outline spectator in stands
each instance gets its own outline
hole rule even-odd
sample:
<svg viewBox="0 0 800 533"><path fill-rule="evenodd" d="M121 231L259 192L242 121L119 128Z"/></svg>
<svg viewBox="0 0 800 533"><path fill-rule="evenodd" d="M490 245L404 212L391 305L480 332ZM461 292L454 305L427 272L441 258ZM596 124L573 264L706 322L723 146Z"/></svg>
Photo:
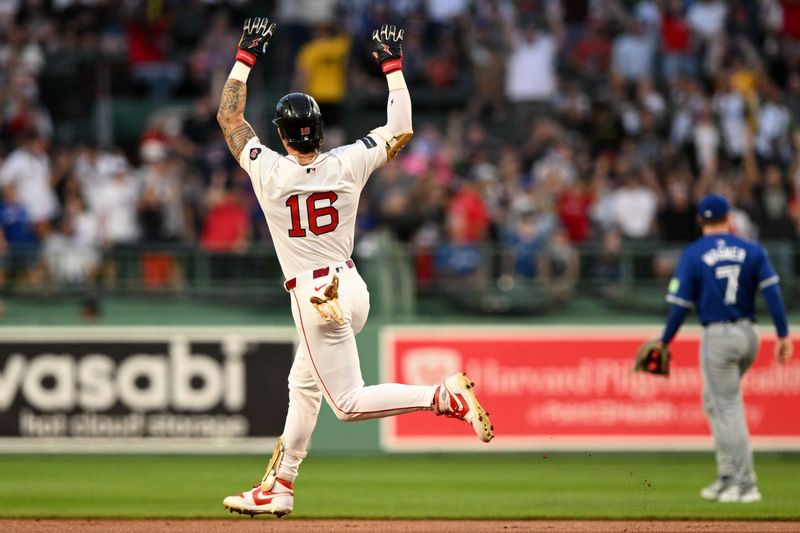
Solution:
<svg viewBox="0 0 800 533"><path fill-rule="evenodd" d="M787 164L791 155L790 148L789 128L791 118L787 109L783 102L780 90L773 84L767 84L764 89L765 100L758 111L758 128L756 136L756 150L759 156L763 161Z"/></svg>
<svg viewBox="0 0 800 533"><path fill-rule="evenodd" d="M681 149L689 145L693 138L693 128L695 119L703 110L708 105L700 87L693 79L677 79L673 85L671 93L671 106L673 110L670 127L670 142L677 149Z"/></svg>
<svg viewBox="0 0 800 533"><path fill-rule="evenodd" d="M648 33L656 34L660 32L662 21L662 16L659 4L661 0L637 0L633 8L633 16L642 23Z"/></svg>
<svg viewBox="0 0 800 533"><path fill-rule="evenodd" d="M126 162L121 156L117 156L110 165L110 179L99 186L96 193L98 206L95 210L100 221L101 235L102 242L113 249L121 246L126 247L134 244L138 239L140 234L137 218L137 209L141 193L141 185L131 173Z"/></svg>
<svg viewBox="0 0 800 533"><path fill-rule="evenodd" d="M208 145L219 138L219 129L216 122L215 113L207 95L202 95L194 100L189 114L184 118L181 129L183 134L202 154L191 153L190 155L199 159L203 157L208 149Z"/></svg>
<svg viewBox="0 0 800 533"><path fill-rule="evenodd" d="M329 128L337 128L341 122L341 104L347 90L347 63L352 39L339 25L327 24L315 28L312 40L305 44L298 52L296 74L298 79L295 85L300 90L309 94L316 99L325 120L326 136L329 136ZM334 147L340 143L329 140Z"/></svg>
<svg viewBox="0 0 800 533"><path fill-rule="evenodd" d="M471 176L471 180L475 182L479 193L483 201L489 216L489 225L487 229L487 239L494 244L501 240L499 227L505 222L505 210L507 198L505 189L499 179L499 173L497 167L491 162L487 160L476 163L470 168Z"/></svg>
<svg viewBox="0 0 800 533"><path fill-rule="evenodd" d="M747 103L748 107L754 107L758 105L758 91L762 67L758 58L757 54L751 45L746 40L739 40L738 44L735 50L732 48L728 50L730 63L729 76L729 80L732 88L740 93ZM725 75L720 69L718 75Z"/></svg>
<svg viewBox="0 0 800 533"><path fill-rule="evenodd" d="M587 241L591 234L590 210L594 200L586 180L579 179L563 188L558 199L558 212L559 220L563 227L570 242L577 243Z"/></svg>
<svg viewBox="0 0 800 533"><path fill-rule="evenodd" d="M96 212L103 207L98 195L113 178L119 156L98 150L94 143L87 143L77 151L71 171L79 182L80 188L90 210Z"/></svg>
<svg viewBox="0 0 800 533"><path fill-rule="evenodd" d="M680 248L670 244L691 242L699 236L696 209L692 202L690 179L682 169L667 176L665 183L665 194L659 200L659 208L657 218L660 238L665 241L666 246L661 247L657 250L653 259L653 271L656 279L667 280L671 278L680 258L681 252Z"/></svg>
<svg viewBox="0 0 800 533"><path fill-rule="evenodd" d="M649 164L657 166L670 158L672 148L665 142L660 134L659 124L652 114L643 110L639 116L640 130L636 139L634 151L632 157L639 164Z"/></svg>
<svg viewBox="0 0 800 533"><path fill-rule="evenodd" d="M471 74L475 84L469 104L468 111L472 116L479 116L486 112L491 117L501 117L507 114L503 89L503 82L505 75L504 54L504 44L496 26L486 22L475 26L469 34L468 43L468 55L471 66Z"/></svg>
<svg viewBox="0 0 800 533"><path fill-rule="evenodd" d="M745 148L744 144L747 134L746 114L747 110L745 100L740 92L734 89L729 79L723 78L718 91L714 94L712 102L713 109L717 116L719 122L726 155L730 158L737 161L742 158Z"/></svg>
<svg viewBox="0 0 800 533"><path fill-rule="evenodd" d="M723 33L728 13L728 7L724 1L720 0L697 0L691 4L687 12L687 22L690 28L699 39L705 43L715 39Z"/></svg>
<svg viewBox="0 0 800 533"><path fill-rule="evenodd" d="M715 175L718 168L718 154L720 142L719 133L714 122L712 114L707 103L706 103L696 118L693 133L694 153L701 176L711 177Z"/></svg>
<svg viewBox="0 0 800 533"><path fill-rule="evenodd" d="M646 33L643 23L635 19L631 19L626 26L626 30L615 38L613 43L611 67L614 74L628 81L635 81L653 76L656 47L656 43L652 36Z"/></svg>
<svg viewBox="0 0 800 533"><path fill-rule="evenodd" d="M564 82L554 99L554 107L562 124L571 129L584 130L589 119L591 108L591 101L588 95L582 90L577 82Z"/></svg>
<svg viewBox="0 0 800 533"><path fill-rule="evenodd" d="M450 200L447 207L446 224L449 240L454 243L479 243L485 239L490 221L489 213L480 194L478 186L474 181L465 179L459 189Z"/></svg>
<svg viewBox="0 0 800 533"><path fill-rule="evenodd" d="M652 236L657 208L657 196L651 188L645 185L638 172L631 170L619 176L622 186L612 193L610 202L611 212L611 219L620 230L623 237L627 239L643 239Z"/></svg>
<svg viewBox="0 0 800 533"><path fill-rule="evenodd" d="M220 94L230 68L229 47L231 42L236 42L236 36L239 32L232 29L227 11L218 11L211 17L210 27L192 55L189 62L189 75L193 84L199 88L207 88L209 94Z"/></svg>
<svg viewBox="0 0 800 533"><path fill-rule="evenodd" d="M9 70L14 69L17 75L26 75L37 76L44 66L45 62L44 54L40 43L30 35L25 29L11 26L8 30L7 42L0 44L0 64Z"/></svg>
<svg viewBox="0 0 800 533"><path fill-rule="evenodd" d="M548 180L553 180L552 184L556 189L573 183L576 179L576 169L572 159L574 159L572 150L568 143L562 139L556 139L546 150L543 156L535 162L531 171L534 183L544 183Z"/></svg>
<svg viewBox="0 0 800 533"><path fill-rule="evenodd" d="M36 262L38 254L38 239L26 208L19 200L16 184L12 182L3 187L0 205L0 287L2 287L8 279L24 281L30 266Z"/></svg>
<svg viewBox="0 0 800 533"><path fill-rule="evenodd" d="M621 282L623 277L624 271L621 252L623 243L622 238L619 232L614 229L603 234L600 254L592 265L592 279L603 289Z"/></svg>
<svg viewBox="0 0 800 533"><path fill-rule="evenodd" d="M15 184L20 203L24 206L33 225L40 236L45 235L49 229L51 222L59 212L59 206L51 184L51 176L50 159L47 153L47 142L36 130L29 130L22 135L19 148L12 152L0 168L0 185Z"/></svg>
<svg viewBox="0 0 800 533"><path fill-rule="evenodd" d="M43 245L43 259L50 278L58 283L63 283L73 286L84 286L92 282L96 277L100 263L99 234L98 222L96 216L88 210L79 197L73 197L65 204L59 227L46 238Z"/></svg>
<svg viewBox="0 0 800 533"><path fill-rule="evenodd" d="M790 117L800 117L800 69L793 72L789 73L787 83L788 94L786 96L786 104Z"/></svg>
<svg viewBox="0 0 800 533"><path fill-rule="evenodd" d="M689 178L680 173L676 172L667 177L665 190L666 196L661 199L658 215L659 234L664 241L683 243L695 240L698 235L698 227L696 219L696 209L692 202L692 193Z"/></svg>
<svg viewBox="0 0 800 533"><path fill-rule="evenodd" d="M520 29L510 23L506 29L509 51L506 63L506 78L505 91L507 99L514 105L514 114L518 119L521 114L524 120L533 112L541 112L546 109L555 94L558 82L556 68L556 60L561 40L561 28L558 22L553 23L549 32L528 21Z"/></svg>
<svg viewBox="0 0 800 533"><path fill-rule="evenodd" d="M546 245L546 241L536 226L536 218L533 210L521 214L513 230L508 237L507 242L514 266L514 275L532 280L542 273L544 259L542 255Z"/></svg>
<svg viewBox="0 0 800 533"><path fill-rule="evenodd" d="M568 234L564 228L557 228L543 250L541 259L542 279L556 298L565 298L570 296L578 280L580 272L580 259L577 251L570 241Z"/></svg>
<svg viewBox="0 0 800 533"><path fill-rule="evenodd" d="M144 241L149 243L164 242L178 242L185 234L185 216L178 163L169 153L163 142L156 140L148 140L142 146L142 158L146 164L141 168L143 187L139 208L139 221Z"/></svg>
<svg viewBox="0 0 800 533"><path fill-rule="evenodd" d="M758 238L763 241L776 240L793 240L796 236L796 208L792 209L793 199L791 195L792 191L779 165L774 163L767 165L762 182L755 190L754 218L759 230Z"/></svg>
<svg viewBox="0 0 800 533"><path fill-rule="evenodd" d="M466 13L469 6L468 0L425 0L426 8L428 14L434 24L440 25L444 25L452 22L452 20Z"/></svg>
<svg viewBox="0 0 800 533"><path fill-rule="evenodd" d="M447 242L440 250L436 259L439 272L460 276L467 276L477 273L481 262L480 246L487 236L490 222L490 215L481 197L477 184L469 180L464 180L462 184L452 197L448 203L445 223Z"/></svg>
<svg viewBox="0 0 800 533"><path fill-rule="evenodd" d="M588 32L576 42L569 53L568 64L582 77L588 81L603 79L607 77L611 59L612 43L600 21L594 20L589 23Z"/></svg>
<svg viewBox="0 0 800 533"><path fill-rule="evenodd" d="M661 30L662 60L662 74L669 83L679 76L693 76L696 71L696 63L692 51L691 34L690 29L683 14L683 0L668 0L662 22Z"/></svg>
<svg viewBox="0 0 800 533"><path fill-rule="evenodd" d="M207 209L201 237L201 246L210 252L241 253L245 251L249 245L250 236L249 215L244 206L244 202L239 191L231 187L219 182L224 180L224 173L219 175L223 180L216 179L208 192Z"/></svg>
<svg viewBox="0 0 800 533"><path fill-rule="evenodd" d="M415 178L404 173L399 161L393 161L384 166L371 180L376 180L370 188L370 200L372 211L379 226L388 228L396 238L403 242L409 242L420 223L416 205L412 203L414 195L412 190L415 186Z"/></svg>
<svg viewBox="0 0 800 533"><path fill-rule="evenodd" d="M144 13L138 12L127 24L127 41L128 59L133 77L141 82L146 86L151 97L157 99L164 99L169 97L182 80L183 76L182 68L167 55L170 45L171 34L169 21L163 12L153 16L153 9L146 17Z"/></svg>

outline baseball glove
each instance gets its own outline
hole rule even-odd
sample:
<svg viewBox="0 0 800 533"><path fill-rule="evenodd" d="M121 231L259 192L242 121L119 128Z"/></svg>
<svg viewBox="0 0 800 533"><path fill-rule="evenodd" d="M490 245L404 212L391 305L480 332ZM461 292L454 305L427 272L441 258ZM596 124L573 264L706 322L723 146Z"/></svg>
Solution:
<svg viewBox="0 0 800 533"><path fill-rule="evenodd" d="M669 376L669 369L671 353L668 346L664 345L661 340L655 339L645 343L638 349L633 367L634 371L646 372L651 374Z"/></svg>
<svg viewBox="0 0 800 533"><path fill-rule="evenodd" d="M311 296L310 301L314 307L326 321L335 320L340 326L345 324L340 306L338 302L338 291L339 281L338 276L334 274L330 284L325 289L323 294L324 299L317 296Z"/></svg>

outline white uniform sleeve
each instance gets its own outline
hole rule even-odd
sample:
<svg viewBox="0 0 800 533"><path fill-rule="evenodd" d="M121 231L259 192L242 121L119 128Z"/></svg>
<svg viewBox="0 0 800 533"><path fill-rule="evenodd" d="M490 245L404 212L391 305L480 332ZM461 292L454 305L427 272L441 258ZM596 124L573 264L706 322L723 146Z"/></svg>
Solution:
<svg viewBox="0 0 800 533"><path fill-rule="evenodd" d="M358 186L363 189L371 173L387 162L386 141L379 135L373 132L353 144L334 151L349 167ZM410 95L400 71L389 75L387 79L390 88L387 103L387 123L380 129L392 136L412 131L412 111Z"/></svg>
<svg viewBox="0 0 800 533"><path fill-rule="evenodd" d="M410 95L407 88L404 86L390 90L387 103L387 123L384 127L395 135L403 132L412 130L412 109Z"/></svg>
<svg viewBox="0 0 800 533"><path fill-rule="evenodd" d="M375 134L369 134L354 143L331 151L331 153L340 158L348 171L344 175L350 175L360 189L365 186L370 175L387 161L387 153L384 147L384 142Z"/></svg>
<svg viewBox="0 0 800 533"><path fill-rule="evenodd" d="M257 197L261 202L266 190L266 181L269 175L269 170L280 158L279 154L271 150L260 142L257 136L249 140L242 151L239 157L239 164L249 175Z"/></svg>

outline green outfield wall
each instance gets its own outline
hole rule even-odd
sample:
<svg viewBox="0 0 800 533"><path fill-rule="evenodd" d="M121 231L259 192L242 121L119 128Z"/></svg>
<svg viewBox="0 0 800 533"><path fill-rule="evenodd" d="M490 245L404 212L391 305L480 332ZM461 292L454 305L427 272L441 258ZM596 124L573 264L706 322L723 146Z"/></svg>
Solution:
<svg viewBox="0 0 800 533"><path fill-rule="evenodd" d="M293 334L287 301L268 310L259 306L224 305L194 300L147 298L108 298L101 303L102 313L98 320L88 323L80 315L78 302L74 300L5 300L5 314L0 331L0 342L34 326L43 340L47 340L48 332L67 331L79 339L83 333L93 334L107 330L117 332L132 328L146 332L151 325L179 330L184 327L202 331L206 327L222 332L243 329L249 332L278 329L284 332L282 339ZM478 329L495 334L491 328L499 328L501 341L505 330L524 336L533 331L539 336L553 332L566 331L561 337L581 336L602 326L616 326L615 332L630 332L628 342L656 334L659 329L659 316L629 312L611 312L595 300L578 298L557 312L533 317L473 317L450 315L414 316L398 319L390 319L380 313L370 319L358 338L363 377L367 384L377 383L387 375L380 370L381 334L389 328L423 328L427 332L448 332L457 337ZM312 443L312 453L354 454L381 450L381 427L378 421L346 423L337 420L328 407L324 405ZM263 394L268 394L273 387L285 388L286 360L274 368L264 367L257 371L270 374L270 380ZM709 442L707 437L702 439L675 441L677 447L704 448ZM255 439L247 450L268 453L271 439ZM443 437L440 449L435 442L419 445L422 450L449 450L451 441ZM774 441L780 449L796 449L797 439ZM583 446L582 441L563 440L571 450ZM539 441L521 440L511 449L525 449L526 443ZM263 413L264 419L276 416L268 406ZM781 374L765 374L764 379L783 379ZM7 360L4 368L0 367L6 378L11 370ZM793 393L796 382L786 384L789 396ZM791 323L800 323L800 317L793 313ZM461 440L456 439L454 448L461 449ZM765 326L762 330L768 338L770 328ZM666 449L672 447L671 441L664 441ZM617 351L630 349L616 347ZM538 443L537 448L548 444ZM3 449L8 451L8 442Z"/></svg>

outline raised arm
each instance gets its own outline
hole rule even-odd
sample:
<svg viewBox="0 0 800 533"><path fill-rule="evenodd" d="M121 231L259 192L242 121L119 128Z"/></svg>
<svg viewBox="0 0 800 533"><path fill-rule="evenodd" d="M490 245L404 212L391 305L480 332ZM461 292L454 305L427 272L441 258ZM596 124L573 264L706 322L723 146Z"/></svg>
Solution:
<svg viewBox="0 0 800 533"><path fill-rule="evenodd" d="M247 91L245 83L231 76L224 85L217 118L230 151L238 161L240 155L246 144L256 134L251 126L244 118L244 111Z"/></svg>
<svg viewBox="0 0 800 533"><path fill-rule="evenodd" d="M274 23L270 24L268 19L256 17L247 19L244 24L242 37L237 48L236 62L224 86L217 117L219 123L230 151L237 160L248 141L257 135L244 117L247 93L246 83L250 72L258 57L264 54L276 27Z"/></svg>
<svg viewBox="0 0 800 533"><path fill-rule="evenodd" d="M393 159L402 148L409 142L413 135L411 100L402 71L402 43L404 30L391 25L385 25L373 31L373 43L375 47L373 55L386 76L389 92L387 104L387 124L372 131L376 135L384 140L388 159Z"/></svg>

